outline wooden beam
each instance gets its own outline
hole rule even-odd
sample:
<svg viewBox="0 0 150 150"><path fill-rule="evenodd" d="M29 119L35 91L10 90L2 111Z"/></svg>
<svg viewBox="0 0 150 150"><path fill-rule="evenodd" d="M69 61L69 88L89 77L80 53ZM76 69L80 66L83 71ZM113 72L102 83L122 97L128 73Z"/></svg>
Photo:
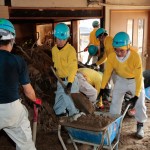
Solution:
<svg viewBox="0 0 150 150"><path fill-rule="evenodd" d="M76 50L77 52L78 50L78 32L79 34L78 27L78 21L72 21L71 24L71 40L72 44Z"/></svg>

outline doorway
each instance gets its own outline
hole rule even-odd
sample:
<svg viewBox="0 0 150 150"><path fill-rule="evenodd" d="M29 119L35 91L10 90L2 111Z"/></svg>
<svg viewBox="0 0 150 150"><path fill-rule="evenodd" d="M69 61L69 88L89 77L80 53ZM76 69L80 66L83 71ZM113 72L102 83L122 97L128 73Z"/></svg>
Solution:
<svg viewBox="0 0 150 150"><path fill-rule="evenodd" d="M147 56L147 46L148 28L148 10L112 10L111 13L110 30L110 35L113 36L118 32L123 31L128 33L129 34L132 45L133 46L137 48L139 53L141 56L143 66L143 70L144 70L148 67L146 66Z"/></svg>
<svg viewBox="0 0 150 150"><path fill-rule="evenodd" d="M100 22L100 19L96 18L97 19L92 19L80 20L79 23L79 49L78 56L78 60L84 64L85 64L88 58L89 53L87 52L89 51L84 52L84 50L89 43L89 37L90 33L93 29L92 24L92 22L96 20ZM89 63L90 65L92 62L92 58Z"/></svg>

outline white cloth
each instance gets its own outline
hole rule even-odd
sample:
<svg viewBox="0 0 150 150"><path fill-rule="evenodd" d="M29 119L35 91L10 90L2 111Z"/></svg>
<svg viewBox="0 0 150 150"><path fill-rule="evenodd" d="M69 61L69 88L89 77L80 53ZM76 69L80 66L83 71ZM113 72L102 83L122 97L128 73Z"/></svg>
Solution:
<svg viewBox="0 0 150 150"><path fill-rule="evenodd" d="M66 113L66 109L69 113L69 116L71 116L75 114L79 113L79 111L75 106L73 100L69 97L70 96L66 94L63 87L62 86L59 82L58 80L57 85L57 90L55 94L56 94L54 107L53 108L57 116L58 115L59 115L63 113ZM73 83L72 82L71 93L79 93L79 90L78 79L76 76L75 79ZM62 82L65 84L66 86L68 82L67 80Z"/></svg>
<svg viewBox="0 0 150 150"><path fill-rule="evenodd" d="M120 114L121 112L122 104L125 93L129 91L131 92L134 97L135 95L135 85L136 87L135 83L135 79L126 79L116 75L116 80L113 91L112 100L110 108L110 113L113 114ZM140 95L136 103L135 107L136 113L135 112L135 117L138 122L140 122L144 123L147 119L146 110L145 101L145 97L144 84L143 84Z"/></svg>
<svg viewBox="0 0 150 150"><path fill-rule="evenodd" d="M92 85L88 83L86 79L85 79L81 73L77 73L77 75L79 82L79 91L86 95L91 102L96 102L97 96L97 91Z"/></svg>
<svg viewBox="0 0 150 150"><path fill-rule="evenodd" d="M15 35L14 35L10 32L3 29L0 29L0 35L2 36L0 40L6 40L15 39Z"/></svg>
<svg viewBox="0 0 150 150"><path fill-rule="evenodd" d="M28 114L27 110L23 104L21 104L20 100L17 100L11 103L4 104L0 104L0 130L3 129L8 135L16 144L16 150L36 150L34 143L32 140L32 137L30 123L28 119Z"/></svg>

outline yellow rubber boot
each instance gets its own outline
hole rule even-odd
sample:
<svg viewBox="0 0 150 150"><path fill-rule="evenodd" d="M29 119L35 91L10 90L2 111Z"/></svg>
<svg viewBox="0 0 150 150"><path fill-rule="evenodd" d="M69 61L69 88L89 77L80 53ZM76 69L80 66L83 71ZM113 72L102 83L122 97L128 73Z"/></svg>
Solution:
<svg viewBox="0 0 150 150"><path fill-rule="evenodd" d="M100 97L100 99L98 103L97 102L97 107L101 109L105 108L104 107L102 99L102 97Z"/></svg>

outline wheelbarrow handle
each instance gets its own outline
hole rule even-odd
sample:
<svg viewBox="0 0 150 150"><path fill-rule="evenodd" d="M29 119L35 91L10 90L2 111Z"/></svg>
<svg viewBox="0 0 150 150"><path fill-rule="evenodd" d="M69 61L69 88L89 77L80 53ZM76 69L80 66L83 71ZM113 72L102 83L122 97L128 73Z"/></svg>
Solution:
<svg viewBox="0 0 150 150"><path fill-rule="evenodd" d="M126 114L131 104L129 103L124 111L122 115L123 117L123 119Z"/></svg>

